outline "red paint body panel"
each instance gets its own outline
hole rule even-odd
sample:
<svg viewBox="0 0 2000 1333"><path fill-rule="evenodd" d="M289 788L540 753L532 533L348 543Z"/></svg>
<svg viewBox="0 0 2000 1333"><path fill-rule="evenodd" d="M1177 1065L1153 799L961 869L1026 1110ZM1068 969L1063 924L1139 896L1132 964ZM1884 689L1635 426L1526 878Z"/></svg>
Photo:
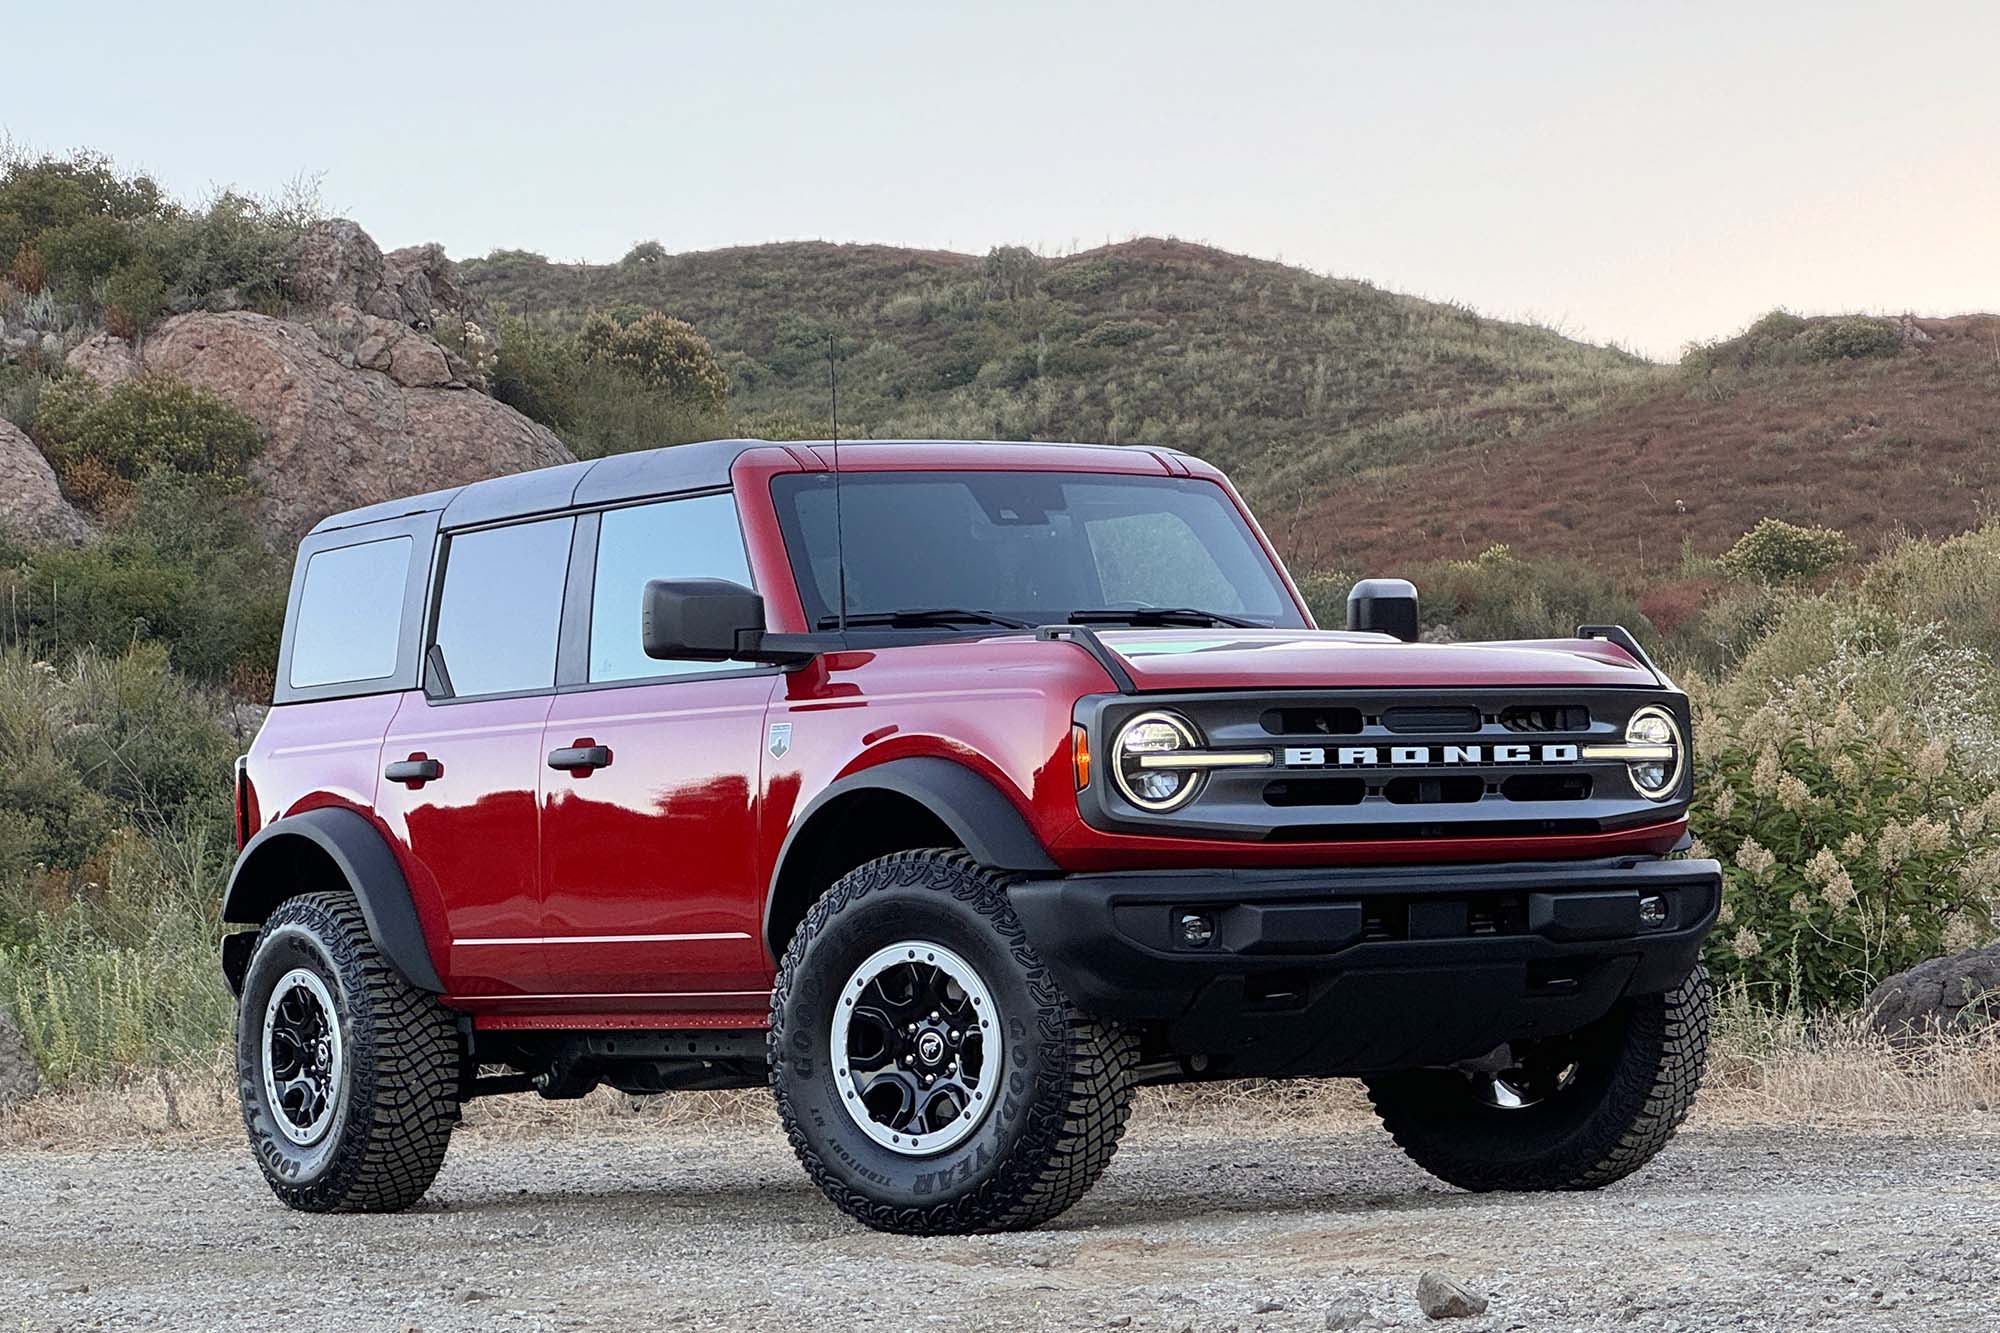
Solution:
<svg viewBox="0 0 2000 1333"><path fill-rule="evenodd" d="M778 680L769 672L724 679L677 681L559 695L548 719L544 750L586 743L609 747L613 763L586 776L544 769L542 819L543 936L552 992L591 994L749 990L768 986L770 977L760 933L762 901L754 794L764 750L765 709Z"/></svg>
<svg viewBox="0 0 2000 1333"><path fill-rule="evenodd" d="M404 696L384 742L384 764L423 753L443 763L443 776L416 790L383 779L377 804L425 924L433 957L451 995L536 994L548 990L546 959L538 941L542 933L539 876L539 781L545 766L543 731L552 700L550 695L434 703L415 692Z"/></svg>

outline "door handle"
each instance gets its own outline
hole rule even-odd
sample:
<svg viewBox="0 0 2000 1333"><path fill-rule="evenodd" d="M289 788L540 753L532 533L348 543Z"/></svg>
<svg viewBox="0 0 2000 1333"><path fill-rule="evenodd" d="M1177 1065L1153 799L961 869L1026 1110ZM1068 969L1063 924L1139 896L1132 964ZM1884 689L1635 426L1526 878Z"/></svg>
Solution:
<svg viewBox="0 0 2000 1333"><path fill-rule="evenodd" d="M390 781L408 785L412 790L421 789L424 784L441 778L444 770L441 761L427 756L419 752L402 761L393 762L385 767L384 776Z"/></svg>
<svg viewBox="0 0 2000 1333"><path fill-rule="evenodd" d="M607 767L613 762L610 748L584 740L572 746L551 751L547 758L548 766L553 769L570 772L577 776L586 776L594 770Z"/></svg>

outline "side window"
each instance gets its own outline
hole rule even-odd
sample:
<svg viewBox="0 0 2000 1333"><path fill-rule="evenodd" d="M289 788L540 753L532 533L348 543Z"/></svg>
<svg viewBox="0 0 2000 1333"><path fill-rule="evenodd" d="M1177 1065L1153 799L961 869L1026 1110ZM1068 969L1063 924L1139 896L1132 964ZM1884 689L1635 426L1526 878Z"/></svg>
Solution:
<svg viewBox="0 0 2000 1333"><path fill-rule="evenodd" d="M574 520L566 517L453 535L447 547L435 642L442 651L454 694L468 696L552 688L554 681L559 626Z"/></svg>
<svg viewBox="0 0 2000 1333"><path fill-rule="evenodd" d="M664 578L717 578L748 585L751 580L733 495L718 494L607 511L601 515L591 614L589 679L594 682L626 680L719 670L714 662L656 660L646 656L641 646L641 601L646 582Z"/></svg>
<svg viewBox="0 0 2000 1333"><path fill-rule="evenodd" d="M412 538L402 536L316 552L308 560L295 621L289 683L294 689L387 678L396 672L403 605L413 547Z"/></svg>

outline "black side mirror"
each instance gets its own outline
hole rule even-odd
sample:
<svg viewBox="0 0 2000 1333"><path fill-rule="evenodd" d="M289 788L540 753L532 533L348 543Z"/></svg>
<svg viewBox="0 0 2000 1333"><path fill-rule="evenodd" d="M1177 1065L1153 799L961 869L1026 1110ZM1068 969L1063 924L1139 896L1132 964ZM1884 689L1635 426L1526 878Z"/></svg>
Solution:
<svg viewBox="0 0 2000 1333"><path fill-rule="evenodd" d="M766 634L764 600L752 589L721 579L653 580L646 584L642 597L641 626L643 650L650 658L722 662L734 660L789 665L809 660L814 654L793 642L798 636L771 636Z"/></svg>
<svg viewBox="0 0 2000 1333"><path fill-rule="evenodd" d="M1415 642L1419 636L1418 596L1414 585L1403 579L1364 579L1353 586L1347 601L1347 626L1349 630L1384 633L1406 642Z"/></svg>

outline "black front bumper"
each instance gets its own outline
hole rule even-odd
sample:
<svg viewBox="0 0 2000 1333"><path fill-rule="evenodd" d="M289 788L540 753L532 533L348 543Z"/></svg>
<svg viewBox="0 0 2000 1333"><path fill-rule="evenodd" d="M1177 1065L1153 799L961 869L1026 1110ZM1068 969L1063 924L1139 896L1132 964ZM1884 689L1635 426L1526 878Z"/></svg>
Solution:
<svg viewBox="0 0 2000 1333"><path fill-rule="evenodd" d="M1215 1075L1366 1074L1475 1058L1505 1042L1570 1032L1606 1015L1623 996L1668 990L1693 968L1720 904L1721 874L1716 861L1619 858L1605 861L1268 871L1216 870L1125 872L1022 882L1012 889L1012 900L1032 942L1076 1004L1095 1015L1145 1027L1161 1053L1202 1057ZM1207 924L1207 943L1191 943L1182 923L1191 916ZM1640 905L1651 898L1664 903L1664 920L1647 925Z"/></svg>

